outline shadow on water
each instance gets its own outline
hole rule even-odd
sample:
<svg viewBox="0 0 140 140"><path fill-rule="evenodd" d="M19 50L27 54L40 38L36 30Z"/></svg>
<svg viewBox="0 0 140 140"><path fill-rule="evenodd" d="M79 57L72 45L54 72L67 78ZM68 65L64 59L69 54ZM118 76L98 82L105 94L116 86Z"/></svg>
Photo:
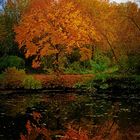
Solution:
<svg viewBox="0 0 140 140"><path fill-rule="evenodd" d="M0 99L0 140L62 140L74 140L75 137L79 140L135 140L140 139L140 100L126 99L116 99L100 98L95 96L85 95L79 95L72 93L68 94L57 94L52 97L46 94L28 94L16 95L16 94L8 96L4 94Z"/></svg>

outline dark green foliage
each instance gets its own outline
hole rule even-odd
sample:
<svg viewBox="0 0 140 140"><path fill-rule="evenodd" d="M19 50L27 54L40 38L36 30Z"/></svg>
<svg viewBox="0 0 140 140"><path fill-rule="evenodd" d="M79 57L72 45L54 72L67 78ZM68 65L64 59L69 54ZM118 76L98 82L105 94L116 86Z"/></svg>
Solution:
<svg viewBox="0 0 140 140"><path fill-rule="evenodd" d="M13 30L13 27L16 21L14 21L14 18L16 18L11 15L9 15L13 13L12 10L10 14L10 10L8 14L7 11L4 10L3 13L1 11L0 16L0 28L3 27L1 31L0 29L0 54L1 56L10 55L16 55L20 54L20 51L19 51L17 43L13 40L15 40L15 34Z"/></svg>
<svg viewBox="0 0 140 140"><path fill-rule="evenodd" d="M55 59L55 57L53 56L48 56L46 57L42 57L41 60L42 65L41 66L46 70L49 72L49 70L52 70L53 68L53 63Z"/></svg>
<svg viewBox="0 0 140 140"><path fill-rule="evenodd" d="M127 55L129 56L124 56L120 57L119 64L120 66L119 71L120 73L124 73L129 75L132 74L132 75L135 74L140 74L140 62L139 64L140 60L140 54L139 53L135 53L134 55L134 53L130 53L130 54Z"/></svg>
<svg viewBox="0 0 140 140"><path fill-rule="evenodd" d="M129 54L128 59L128 66L131 72L131 73L135 73L140 74L140 54L138 53L134 53L136 54Z"/></svg>
<svg viewBox="0 0 140 140"><path fill-rule="evenodd" d="M80 63L81 62L75 62L71 63L65 70L65 73L71 73L75 74L80 73L85 73L86 70L84 69Z"/></svg>
<svg viewBox="0 0 140 140"><path fill-rule="evenodd" d="M88 86L87 87L91 89L94 88L96 89L98 93L102 93L111 94L119 96L123 94L135 94L139 93L140 89L140 76L136 75L117 75L119 74L115 75L116 74L106 75L105 74L101 76L91 80L84 84Z"/></svg>
<svg viewBox="0 0 140 140"><path fill-rule="evenodd" d="M25 63L23 59L17 56L4 56L6 57L1 57L0 60L0 71L4 70L9 67L15 67L19 69L21 69L25 68Z"/></svg>
<svg viewBox="0 0 140 140"><path fill-rule="evenodd" d="M90 66L86 66L87 62L86 61L84 65L83 63L85 62L73 62L73 63L68 66L70 67L65 68L64 72L65 70L65 73L70 74L87 74L91 73L90 74L94 72L90 69L92 68L88 68L92 66L88 65Z"/></svg>
<svg viewBox="0 0 140 140"><path fill-rule="evenodd" d="M118 71L118 67L114 67L116 66L109 68L106 70L102 72L95 73L94 72L95 76L93 76L93 78L81 84L80 82L80 84L78 83L74 86L77 88L83 89L82 88L89 90L88 91L94 92L98 89L103 89L101 90L108 89L109 86L107 81L115 76L117 71Z"/></svg>
<svg viewBox="0 0 140 140"><path fill-rule="evenodd" d="M71 64L72 63L80 60L80 54L78 49L74 49L74 50L71 54L67 55L68 63L69 64Z"/></svg>

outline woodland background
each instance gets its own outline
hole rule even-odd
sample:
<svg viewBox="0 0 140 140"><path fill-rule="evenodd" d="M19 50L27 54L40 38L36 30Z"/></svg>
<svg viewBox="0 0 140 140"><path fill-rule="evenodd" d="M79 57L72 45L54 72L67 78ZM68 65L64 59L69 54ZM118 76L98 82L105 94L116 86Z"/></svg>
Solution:
<svg viewBox="0 0 140 140"><path fill-rule="evenodd" d="M61 75L72 74L89 74L96 75L97 79L105 79L113 74L121 76L131 76L138 77L140 68L140 9L136 3L129 2L125 3L109 3L108 1L90 0L79 0L75 1L71 0L62 0L58 1L48 0L7 0L3 6L0 13L0 64L1 80L6 79L6 74L10 76L9 80L14 73L19 74L21 78L26 73L31 75L35 73L46 74L52 74L56 73ZM26 79L34 79L29 77Z"/></svg>

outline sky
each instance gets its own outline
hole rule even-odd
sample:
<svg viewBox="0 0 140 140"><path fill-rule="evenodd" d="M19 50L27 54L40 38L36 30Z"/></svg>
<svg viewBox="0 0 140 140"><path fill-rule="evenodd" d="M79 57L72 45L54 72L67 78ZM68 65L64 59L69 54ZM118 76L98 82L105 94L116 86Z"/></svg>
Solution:
<svg viewBox="0 0 140 140"><path fill-rule="evenodd" d="M111 2L114 1L118 3L130 1L134 1L132 2L136 1L140 1L140 0L110 0ZM7 1L5 0L0 0L0 4L2 1Z"/></svg>
<svg viewBox="0 0 140 140"><path fill-rule="evenodd" d="M124 3L129 1L134 2L136 2L140 7L140 0L108 0L111 2L116 1L114 2L120 3ZM0 0L0 6L1 4L2 1L7 1L5 0ZM1 10L1 5L0 8Z"/></svg>
<svg viewBox="0 0 140 140"><path fill-rule="evenodd" d="M111 2L114 1L118 3L124 3L129 1L127 0L110 0Z"/></svg>
<svg viewBox="0 0 140 140"><path fill-rule="evenodd" d="M110 0L110 2L113 2L114 1L118 3L124 3L129 1L137 3L140 8L140 0Z"/></svg>

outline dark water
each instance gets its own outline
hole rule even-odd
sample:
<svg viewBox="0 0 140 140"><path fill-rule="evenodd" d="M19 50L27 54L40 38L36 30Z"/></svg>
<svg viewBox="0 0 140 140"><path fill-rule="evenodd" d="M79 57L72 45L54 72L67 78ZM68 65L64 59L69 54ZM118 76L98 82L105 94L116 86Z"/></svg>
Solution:
<svg viewBox="0 0 140 140"><path fill-rule="evenodd" d="M117 99L113 98L109 98L104 95L99 97L87 95L79 95L72 93L67 93L53 95L49 95L47 94L24 94L2 95L0 97L0 140L60 140L74 140L74 138L64 139L67 131L72 135L74 131L74 133L79 132L77 137L86 131L86 134L88 137L81 138L80 136L77 140L135 140L140 140L140 100L132 97L130 98L121 98Z"/></svg>

